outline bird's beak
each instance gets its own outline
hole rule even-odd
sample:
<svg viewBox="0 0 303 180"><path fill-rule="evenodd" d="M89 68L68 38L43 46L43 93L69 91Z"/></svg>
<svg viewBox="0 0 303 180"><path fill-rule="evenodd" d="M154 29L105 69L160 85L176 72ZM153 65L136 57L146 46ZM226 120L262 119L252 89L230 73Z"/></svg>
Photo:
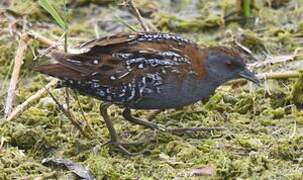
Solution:
<svg viewBox="0 0 303 180"><path fill-rule="evenodd" d="M254 73L249 70L245 68L244 70L239 73L240 77L247 79L247 80L251 81L259 86L260 86L260 82L259 80Z"/></svg>

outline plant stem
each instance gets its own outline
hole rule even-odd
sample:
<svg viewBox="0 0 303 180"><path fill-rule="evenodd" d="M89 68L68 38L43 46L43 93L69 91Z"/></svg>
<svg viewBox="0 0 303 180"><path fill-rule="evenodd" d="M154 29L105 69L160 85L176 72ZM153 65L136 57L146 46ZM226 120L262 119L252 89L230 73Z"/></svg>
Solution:
<svg viewBox="0 0 303 180"><path fill-rule="evenodd" d="M242 10L243 14L245 17L249 17L251 14L251 7L250 9L251 5L251 0L242 0Z"/></svg>

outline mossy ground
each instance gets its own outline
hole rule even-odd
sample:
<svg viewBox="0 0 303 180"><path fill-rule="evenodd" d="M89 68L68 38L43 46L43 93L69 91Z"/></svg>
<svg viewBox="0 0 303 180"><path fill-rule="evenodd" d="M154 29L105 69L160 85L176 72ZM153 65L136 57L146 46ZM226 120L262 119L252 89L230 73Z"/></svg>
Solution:
<svg viewBox="0 0 303 180"><path fill-rule="evenodd" d="M91 170L97 179L172 179L194 168L209 166L216 168L213 176L202 178L217 179L303 179L303 90L303 75L299 79L279 80L265 80L261 88L250 84L239 86L221 86L210 99L181 109L164 111L153 120L166 126L179 127L190 127L200 125L207 127L221 126L225 131L212 131L178 136L162 132L153 132L140 126L131 124L123 120L120 107L112 107L109 111L121 139L129 142L142 141L140 145L127 147L132 151L146 150L145 154L132 157L124 156L110 146L100 147L100 145L108 140L108 134L99 112L99 102L89 97L79 96L86 119L82 118L80 109L73 93L70 106L75 116L82 120L84 129L91 134L91 138L84 137L58 109L52 99L47 95L34 104L19 117L9 122L1 122L0 127L0 140L1 144L0 155L0 179L32 179L36 178L49 179L68 179L76 177L67 170L54 169L42 165L41 160L50 157L70 159L85 165ZM168 1L160 0L149 3L139 2L139 10L160 30L180 33L202 45L234 45L235 41L239 42L252 50L255 56L261 61L267 56L290 55L303 46L303 0L277 1L263 1L255 0L251 13L258 21L244 22L241 12L226 19L222 17L239 10L236 1L225 0L221 1L186 0L177 1L172 6ZM123 24L127 23L138 29L141 29L134 17L124 8L117 6L120 2L100 1L70 1L68 15L70 33L68 39L69 45L73 46L97 36L122 31L132 31ZM4 102L8 81L18 40L10 34L9 28L12 18L25 15L32 26L28 28L56 41L64 33L47 14L37 5L36 1L21 1L13 0L11 5L1 5L10 8L8 12L0 14L3 18L0 22L0 82L1 86L0 101ZM15 105L20 104L49 81L49 77L30 71L31 66L36 63L33 59L42 45L32 39L23 64ZM259 73L273 71L302 70L302 55L295 57L295 61L254 69ZM64 104L64 91L56 88L52 93ZM64 14L61 7L63 1L56 1L55 5L60 13ZM144 117L150 113L147 111L135 111L136 115ZM48 60L45 56L38 63ZM248 60L249 64L255 60ZM0 103L1 110L4 104Z"/></svg>

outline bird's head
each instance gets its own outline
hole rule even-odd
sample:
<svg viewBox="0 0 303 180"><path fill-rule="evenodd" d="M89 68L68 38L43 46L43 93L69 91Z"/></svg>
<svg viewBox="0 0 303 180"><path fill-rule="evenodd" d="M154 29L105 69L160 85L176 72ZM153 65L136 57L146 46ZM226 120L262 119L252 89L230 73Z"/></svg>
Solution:
<svg viewBox="0 0 303 180"><path fill-rule="evenodd" d="M233 49L225 47L214 47L208 49L208 55L206 63L207 73L208 71L209 76L221 84L229 80L240 78L244 78L255 83L259 85L260 81L258 79L255 74L248 69L247 68L242 56L241 56L239 52Z"/></svg>

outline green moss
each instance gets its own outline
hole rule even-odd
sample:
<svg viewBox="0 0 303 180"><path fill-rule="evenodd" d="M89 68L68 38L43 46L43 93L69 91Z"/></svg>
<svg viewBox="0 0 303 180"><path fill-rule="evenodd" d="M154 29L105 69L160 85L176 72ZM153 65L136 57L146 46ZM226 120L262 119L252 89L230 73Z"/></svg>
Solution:
<svg viewBox="0 0 303 180"><path fill-rule="evenodd" d="M40 132L31 130L26 128L25 126L19 125L14 128L16 128L12 135L12 137L11 141L12 145L20 147L22 149L29 149L33 147L36 143L39 140L43 138L39 135L42 133L43 134L40 130Z"/></svg>
<svg viewBox="0 0 303 180"><path fill-rule="evenodd" d="M253 100L252 96L250 96L246 94L247 95L240 96L239 100L235 105L235 107L239 113L244 114L246 113L253 108Z"/></svg>
<svg viewBox="0 0 303 180"><path fill-rule="evenodd" d="M224 23L221 17L219 16L211 15L206 18L197 17L191 19L187 19L169 14L163 13L158 13L154 14L154 21L157 27L161 27L164 31L170 30L180 32L186 32L190 31L195 32L203 31L203 30L220 26Z"/></svg>
<svg viewBox="0 0 303 180"><path fill-rule="evenodd" d="M269 119L278 119L284 117L285 113L285 109L281 107L280 107L276 109L272 109L270 108L264 111L263 110L263 115Z"/></svg>
<svg viewBox="0 0 303 180"><path fill-rule="evenodd" d="M211 110L217 108L218 108L219 104L219 103L222 99L223 98L223 94L219 92L220 93L217 93L209 99L205 105L205 108Z"/></svg>
<svg viewBox="0 0 303 180"><path fill-rule="evenodd" d="M299 110L293 110L294 116L296 117L295 121L296 119L296 123L300 124L298 125L303 125L303 111Z"/></svg>
<svg viewBox="0 0 303 180"><path fill-rule="evenodd" d="M290 91L288 87L282 86L280 85L282 84L277 81L271 80L267 80L266 82L266 86L268 90L266 93L266 96L270 97L270 106L275 109L276 108L283 107L289 104L289 97Z"/></svg>
<svg viewBox="0 0 303 180"><path fill-rule="evenodd" d="M52 173L50 169L42 165L41 164L40 162L28 157L23 151L18 149L18 148L9 147L4 150L1 151L0 156L0 166L1 170L0 172L0 176L5 179L15 179L26 178L26 177L30 178L38 177L49 178L53 178L55 177L54 173Z"/></svg>
<svg viewBox="0 0 303 180"><path fill-rule="evenodd" d="M260 36L256 33L252 31L247 30L245 31L244 31L241 37L241 43L246 46L250 48L251 49L257 50L264 49L264 42Z"/></svg>
<svg viewBox="0 0 303 180"><path fill-rule="evenodd" d="M55 22L55 20L51 17L47 11L46 11L39 5L38 0L13 0L10 4L8 10L15 15L20 17L24 16L28 16L28 20L35 22L40 21ZM64 8L63 8L65 1L66 0L59 0L55 1L49 1L53 7L54 7L61 17L63 17L69 20L72 13L72 9L70 8L69 7L67 12L64 12ZM68 1L65 2L68 3Z"/></svg>
<svg viewBox="0 0 303 180"><path fill-rule="evenodd" d="M0 41L0 63L1 69L0 74L0 78L3 79L7 78L8 75L11 70L13 63L12 64L14 57L14 52L16 49L16 43L6 43L6 41Z"/></svg>
<svg viewBox="0 0 303 180"><path fill-rule="evenodd" d="M257 150L261 147L263 146L262 142L258 139L255 137L250 137L246 135L247 136L241 136L237 138L238 143L242 146L246 148L252 149L253 150Z"/></svg>
<svg viewBox="0 0 303 180"><path fill-rule="evenodd" d="M297 163L299 162L299 158L302 158L303 154L303 136L299 135L297 135L291 139L287 139L279 140L270 150L270 152L271 156L279 158L286 160L289 160Z"/></svg>
<svg viewBox="0 0 303 180"><path fill-rule="evenodd" d="M184 162L191 162L194 157L198 157L202 155L202 153L194 146L188 143L186 143L178 141L172 141L168 143L165 148L165 152L170 156L176 157L176 159L180 161L180 160Z"/></svg>
<svg viewBox="0 0 303 180"><path fill-rule="evenodd" d="M27 15L34 19L45 19L47 16L44 14L42 12L40 8L38 3L36 1L32 0L13 0L10 5L9 10L15 13L20 16L24 16Z"/></svg>
<svg viewBox="0 0 303 180"><path fill-rule="evenodd" d="M159 179L165 179L172 178L175 173L173 168L165 162L158 161L158 163L153 163L154 160L149 157L145 157L139 156L131 158L127 158L119 156L111 157L108 153L108 149L104 149L96 154L92 154L87 160L87 164L88 162L90 168L94 174L99 179L107 178L112 179L131 179L136 177L147 178L147 177ZM147 168L151 170L147 170Z"/></svg>
<svg viewBox="0 0 303 180"><path fill-rule="evenodd" d="M26 124L32 126L45 124L48 120L47 116L44 116L47 114L47 110L44 110L40 108L36 107L31 107L24 113L23 113L20 119L20 121L24 124Z"/></svg>
<svg viewBox="0 0 303 180"><path fill-rule="evenodd" d="M262 126L275 126L277 123L277 121L275 121L265 116L262 117L261 116L259 121Z"/></svg>
<svg viewBox="0 0 303 180"><path fill-rule="evenodd" d="M300 73L300 77L293 86L293 89L291 95L291 100L295 103L302 106L303 104L303 70L301 70Z"/></svg>

